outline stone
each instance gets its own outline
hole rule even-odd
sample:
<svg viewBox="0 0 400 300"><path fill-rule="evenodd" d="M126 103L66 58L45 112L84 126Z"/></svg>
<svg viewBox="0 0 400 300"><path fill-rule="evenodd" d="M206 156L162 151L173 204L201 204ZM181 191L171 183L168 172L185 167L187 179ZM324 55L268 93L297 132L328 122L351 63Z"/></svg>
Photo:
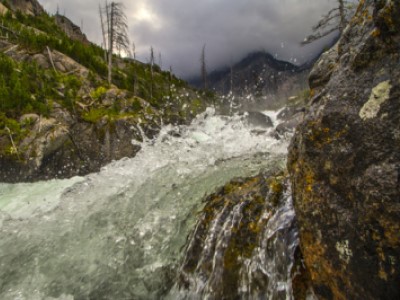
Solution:
<svg viewBox="0 0 400 300"><path fill-rule="evenodd" d="M318 299L400 299L400 201L400 35L400 1L361 1L355 15L334 49L324 54L311 72L309 80L314 96L304 120L297 128L289 149L288 168L292 181L294 201L300 232L300 244L305 265L310 273L311 284Z"/></svg>
<svg viewBox="0 0 400 300"><path fill-rule="evenodd" d="M262 127L266 128L273 127L273 123L269 116L266 115L260 112L248 112L244 114L248 115L247 116L247 119L249 123L250 124L257 127Z"/></svg>
<svg viewBox="0 0 400 300"><path fill-rule="evenodd" d="M85 67L66 55L58 51L54 50L52 50L52 57L55 64L55 66L61 66L62 64L62 69L59 70L61 71L72 72L76 75L78 75L83 78L87 78L89 74L89 70Z"/></svg>
<svg viewBox="0 0 400 300"><path fill-rule="evenodd" d="M40 54L35 54L32 58L37 64L40 68L46 69L50 68L50 63L47 58L42 54L38 53Z"/></svg>
<svg viewBox="0 0 400 300"><path fill-rule="evenodd" d="M292 119L293 117L294 116L300 112L306 111L305 110L305 108L297 106L285 106L279 113L277 116L277 118L278 120L287 121Z"/></svg>
<svg viewBox="0 0 400 300"><path fill-rule="evenodd" d="M39 115L32 113L30 114L25 114L20 117L19 122L19 123L23 124L24 123L29 123L33 124L34 123L39 119Z"/></svg>
<svg viewBox="0 0 400 300"><path fill-rule="evenodd" d="M300 124L304 117L304 113L302 112L301 112L294 115L289 119L283 122L278 125L277 126L275 130L279 135L283 135L286 133L293 132L296 127Z"/></svg>

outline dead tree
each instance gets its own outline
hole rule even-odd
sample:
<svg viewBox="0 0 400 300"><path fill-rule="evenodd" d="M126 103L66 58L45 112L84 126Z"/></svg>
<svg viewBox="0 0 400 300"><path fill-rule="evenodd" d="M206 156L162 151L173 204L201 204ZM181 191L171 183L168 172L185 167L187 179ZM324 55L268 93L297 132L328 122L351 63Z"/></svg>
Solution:
<svg viewBox="0 0 400 300"><path fill-rule="evenodd" d="M105 31L103 15L103 11L100 4L99 5L99 13L101 25L102 35L103 40L104 54L104 60L107 64L107 37L106 39L107 32Z"/></svg>
<svg viewBox="0 0 400 300"><path fill-rule="evenodd" d="M206 44L204 44L202 49L200 61L201 63L201 76L203 84L203 87L205 91L207 88L207 74L206 61L205 54Z"/></svg>
<svg viewBox="0 0 400 300"><path fill-rule="evenodd" d="M138 83L137 76L136 56L136 50L135 43L132 43L132 52L133 66L134 70L133 79L133 91L135 97L137 94L137 87Z"/></svg>
<svg viewBox="0 0 400 300"><path fill-rule="evenodd" d="M154 62L155 64L154 50L152 46L150 48L150 73L151 77L150 88L150 99L154 98L153 97L153 90L154 72Z"/></svg>
<svg viewBox="0 0 400 300"><path fill-rule="evenodd" d="M349 18L354 10L354 1L351 3L345 0L337 0L338 4L335 8L331 9L327 14L323 16L319 22L312 28L313 34L309 35L303 40L301 44L304 45L309 44L326 36L336 31L338 31L340 35L345 28L349 19Z"/></svg>
<svg viewBox="0 0 400 300"><path fill-rule="evenodd" d="M104 14L106 21L106 27L103 31L103 42L107 41L108 59L107 58L108 68L108 81L111 85L112 74L113 58L113 51L116 50L121 51L125 51L129 53L129 44L127 20L125 15L123 11L124 7L122 3L116 2L111 2L109 5L107 2L103 8L100 8L100 15L102 21Z"/></svg>

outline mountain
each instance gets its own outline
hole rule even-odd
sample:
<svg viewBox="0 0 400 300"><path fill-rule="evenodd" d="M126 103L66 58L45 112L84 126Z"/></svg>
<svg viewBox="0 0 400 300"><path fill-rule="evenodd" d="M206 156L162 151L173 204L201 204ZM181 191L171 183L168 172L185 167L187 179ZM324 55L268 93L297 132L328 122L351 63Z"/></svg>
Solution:
<svg viewBox="0 0 400 300"><path fill-rule="evenodd" d="M288 62L275 59L271 54L262 51L251 53L231 67L226 67L220 70L216 70L210 73L207 77L207 88L221 95L235 97L236 104L246 109L256 109L264 107L278 106L287 101L288 98L297 95L307 87L307 75L311 67L311 64L300 67ZM194 87L201 87L205 85L200 78L195 78L189 81Z"/></svg>
<svg viewBox="0 0 400 300"><path fill-rule="evenodd" d="M187 123L213 101L212 95L198 92L169 72L163 72L157 65L151 66L129 58L123 58L115 55L113 59L114 63L112 85L107 82L107 65L104 59L104 50L87 40L81 29L64 16L49 16L36 0L10 1L2 1L0 8L0 111L0 181L10 182L69 177L96 171L113 160L134 156L140 148L140 141L155 136L159 131L162 124L176 124Z"/></svg>

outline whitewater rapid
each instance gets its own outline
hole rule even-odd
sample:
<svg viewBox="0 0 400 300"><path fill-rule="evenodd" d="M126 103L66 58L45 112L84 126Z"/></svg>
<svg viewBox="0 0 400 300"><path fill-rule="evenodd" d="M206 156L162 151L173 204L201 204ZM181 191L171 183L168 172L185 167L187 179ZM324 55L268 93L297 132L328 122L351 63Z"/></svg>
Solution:
<svg viewBox="0 0 400 300"><path fill-rule="evenodd" d="M274 138L273 128L255 128L248 123L245 116L217 116L213 109L209 109L187 126L165 126L156 138L142 142L142 150L133 158L127 158L113 162L97 173L65 180L53 180L34 183L0 184L0 299L24 299L28 300L51 299L161 299L173 285L177 267L182 256L181 251L196 220L197 213L203 207L202 198L235 177L254 175L270 166L284 166L288 140ZM276 123L276 112L267 112L272 118Z"/></svg>

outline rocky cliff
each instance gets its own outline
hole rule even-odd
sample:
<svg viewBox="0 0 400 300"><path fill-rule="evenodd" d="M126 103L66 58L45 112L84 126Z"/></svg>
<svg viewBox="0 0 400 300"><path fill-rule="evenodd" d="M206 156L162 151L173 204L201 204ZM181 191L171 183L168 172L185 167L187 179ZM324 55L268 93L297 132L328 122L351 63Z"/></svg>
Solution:
<svg viewBox="0 0 400 300"><path fill-rule="evenodd" d="M288 168L291 175L295 207L300 229L300 242L305 264L310 272L314 290L319 299L400 299L400 86L400 2L396 0L360 1L357 12L335 47L323 55L315 66L309 78L312 97L309 111L301 125L297 129L290 148Z"/></svg>
<svg viewBox="0 0 400 300"><path fill-rule="evenodd" d="M62 15L56 13L55 17L55 21L60 28L72 39L77 40L85 44L86 44L90 43L85 34L82 32L80 27L76 25L70 20L66 17Z"/></svg>
<svg viewBox="0 0 400 300"><path fill-rule="evenodd" d="M22 13L30 15L38 15L44 12L44 10L37 0L5 0L5 4L9 6L13 11L19 11Z"/></svg>

